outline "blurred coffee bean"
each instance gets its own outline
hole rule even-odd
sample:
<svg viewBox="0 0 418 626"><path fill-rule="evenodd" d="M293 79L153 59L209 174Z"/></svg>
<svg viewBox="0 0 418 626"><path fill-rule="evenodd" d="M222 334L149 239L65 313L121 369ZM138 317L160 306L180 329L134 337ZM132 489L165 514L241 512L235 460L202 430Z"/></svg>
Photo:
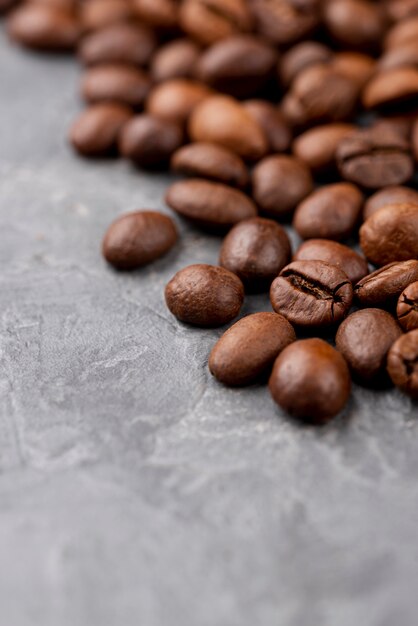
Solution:
<svg viewBox="0 0 418 626"><path fill-rule="evenodd" d="M384 41L384 48L387 50L400 47L407 43L416 41L418 37L418 16L400 21L389 30Z"/></svg>
<svg viewBox="0 0 418 626"><path fill-rule="evenodd" d="M292 133L282 113L278 107L265 100L258 100L254 99L243 102L244 109L250 114L263 130L269 144L270 152L284 152L288 150L292 139Z"/></svg>
<svg viewBox="0 0 418 626"><path fill-rule="evenodd" d="M389 70L376 74L365 87L362 97L363 104L366 109L374 109L395 110L400 106L418 107L418 69L411 67L399 67L394 69Z"/></svg>
<svg viewBox="0 0 418 626"><path fill-rule="evenodd" d="M142 23L148 24L154 28L168 31L175 30L178 24L178 4L177 0L133 0L133 7L135 14Z"/></svg>
<svg viewBox="0 0 418 626"><path fill-rule="evenodd" d="M388 186L374 193L366 202L364 206L363 219L365 221L378 210L383 207L390 204L390 205L409 203L418 204L418 191L405 186Z"/></svg>
<svg viewBox="0 0 418 626"><path fill-rule="evenodd" d="M331 63L332 68L336 71L344 75L356 83L359 89L363 88L373 75L376 69L376 61L372 56L357 52L338 52L334 57Z"/></svg>
<svg viewBox="0 0 418 626"><path fill-rule="evenodd" d="M338 43L350 47L364 49L370 48L374 49L378 48L381 39L385 31L386 25L384 12L377 2L372 2L368 0L327 0L324 5L324 10L323 14L325 25L333 39Z"/></svg>
<svg viewBox="0 0 418 626"><path fill-rule="evenodd" d="M116 23L129 21L133 16L132 4L127 0L89 0L80 4L80 20L83 31L95 31L106 27L115 25Z"/></svg>
<svg viewBox="0 0 418 626"><path fill-rule="evenodd" d="M249 182L249 173L246 166L241 158L231 151L216 144L201 142L189 144L180 148L173 155L171 161L171 169L175 172L184 174L188 176L205 178L242 188L247 187Z"/></svg>
<svg viewBox="0 0 418 626"><path fill-rule="evenodd" d="M292 260L297 261L303 261L320 260L340 268L347 276L352 284L354 285L368 274L368 265L366 259L349 247L335 241L323 239L309 239L300 245Z"/></svg>
<svg viewBox="0 0 418 626"><path fill-rule="evenodd" d="M195 74L195 67L200 54L200 47L192 41L186 38L172 40L159 48L155 53L152 60L150 70L151 75L154 81L160 82L176 78L193 78Z"/></svg>
<svg viewBox="0 0 418 626"><path fill-rule="evenodd" d="M378 71L382 71L391 70L402 67L412 67L418 70L418 41L412 41L398 47L389 49L386 53L381 56L377 64Z"/></svg>
<svg viewBox="0 0 418 626"><path fill-rule="evenodd" d="M72 12L65 11L59 8L35 3L25 3L11 14L7 21L7 29L9 36L19 44L29 48L45 51L65 51L72 50L76 45L80 35L80 30L78 21Z"/></svg>
<svg viewBox="0 0 418 626"><path fill-rule="evenodd" d="M157 45L157 42L152 31L145 27L127 23L118 23L106 27L88 35L82 40L78 50L78 56L82 63L86 65L92 65L114 63L123 63L142 66L147 65Z"/></svg>
<svg viewBox="0 0 418 626"><path fill-rule="evenodd" d="M83 76L81 84L81 92L84 100L90 103L105 102L110 102L119 103L136 108L141 108L149 92L151 84L149 77L141 69L132 67L124 64L118 64L114 63L95 66L86 70Z"/></svg>
<svg viewBox="0 0 418 626"><path fill-rule="evenodd" d="M132 110L122 105L110 103L101 103L88 107L75 121L70 130L69 139L74 148L82 155L90 157L103 156L115 153L117 146L117 142L120 131L132 115Z"/></svg>
<svg viewBox="0 0 418 626"><path fill-rule="evenodd" d="M390 263L371 273L358 282L354 290L354 294L359 303L364 306L376 306L380 307L391 308L404 289L413 282L418 281L418 261L413 260L397 262Z"/></svg>
<svg viewBox="0 0 418 626"><path fill-rule="evenodd" d="M198 105L213 94L210 88L198 82L187 79L178 78L167 81L161 83L152 89L149 95L146 106L146 110L151 114L162 119L180 124L186 124L191 114Z"/></svg>
<svg viewBox="0 0 418 626"><path fill-rule="evenodd" d="M407 286L402 293L399 298L397 306L397 317L400 324L406 332L413 330L418 329L418 281L416 281Z"/></svg>
<svg viewBox="0 0 418 626"><path fill-rule="evenodd" d="M297 44L284 53L279 63L279 76L282 83L285 87L289 87L297 75L303 70L310 66L317 64L323 64L331 61L334 55L333 51L325 45L315 41L304 41Z"/></svg>
<svg viewBox="0 0 418 626"><path fill-rule="evenodd" d="M182 144L183 140L183 133L181 129L177 124L156 118L147 114L143 114L133 117L123 128L119 140L119 150L123 156L133 161L137 166L149 169L159 169L167 166L172 155Z"/></svg>
<svg viewBox="0 0 418 626"><path fill-rule="evenodd" d="M311 34L319 24L320 2L317 0L273 0L249 0L249 5L256 21L255 27L257 32L267 39L280 46L288 46L300 40L304 37Z"/></svg>
<svg viewBox="0 0 418 626"><path fill-rule="evenodd" d="M390 204L381 208L370 216L363 224L360 229L360 245L366 257L376 266L381 266L394 261L400 261L412 259L418 259L418 204L404 203L406 204Z"/></svg>
<svg viewBox="0 0 418 626"><path fill-rule="evenodd" d="M394 343L389 352L387 369L393 383L403 391L414 399L418 399L418 330L414 330L402 336Z"/></svg>
<svg viewBox="0 0 418 626"><path fill-rule="evenodd" d="M395 21L399 21L412 16L418 15L418 0L386 0L385 4L385 8L386 14L390 20Z"/></svg>
<svg viewBox="0 0 418 626"><path fill-rule="evenodd" d="M412 131L412 138L411 136L413 154L415 161L416 164L418 164L418 119L414 124Z"/></svg>
<svg viewBox="0 0 418 626"><path fill-rule="evenodd" d="M336 153L339 143L346 137L353 133L356 129L355 125L343 123L334 123L314 127L301 134L294 140L292 148L295 156L307 165L313 172L320 173L331 173L336 167Z"/></svg>
<svg viewBox="0 0 418 626"><path fill-rule="evenodd" d="M220 40L241 32L249 32L252 27L252 19L245 0L183 0L180 6L180 25L184 32L203 45L210 45Z"/></svg>

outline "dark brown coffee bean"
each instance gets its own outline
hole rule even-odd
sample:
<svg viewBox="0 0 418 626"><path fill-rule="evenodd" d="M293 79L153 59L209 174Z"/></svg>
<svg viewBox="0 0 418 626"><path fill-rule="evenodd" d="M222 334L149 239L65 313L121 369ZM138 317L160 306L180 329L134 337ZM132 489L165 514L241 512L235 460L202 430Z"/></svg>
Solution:
<svg viewBox="0 0 418 626"><path fill-rule="evenodd" d="M389 204L400 204L409 203L418 204L418 191L415 190L408 187L400 186L388 186L374 193L366 202L364 207L363 216L364 222L379 209Z"/></svg>
<svg viewBox="0 0 418 626"><path fill-rule="evenodd" d="M416 41L418 37L418 16L405 20L403 20L393 26L388 32L384 41L384 47L386 50L400 47L403 45L412 41Z"/></svg>
<svg viewBox="0 0 418 626"><path fill-rule="evenodd" d="M108 262L119 270L132 270L149 263L163 256L175 245L178 237L176 228L172 219L161 213L154 211L137 211L120 216L109 227L103 239L102 248L103 255Z"/></svg>
<svg viewBox="0 0 418 626"><path fill-rule="evenodd" d="M334 241L323 239L309 239L300 246L293 257L293 261L303 261L320 260L340 268L347 276L353 285L354 285L368 274L368 265L366 260L352 249L340 243Z"/></svg>
<svg viewBox="0 0 418 626"><path fill-rule="evenodd" d="M151 114L162 119L180 124L185 124L193 111L199 104L212 95L213 92L206 86L200 83L187 79L178 78L163 82L155 87L151 92L147 101L146 110Z"/></svg>
<svg viewBox="0 0 418 626"><path fill-rule="evenodd" d="M171 160L171 169L176 172L190 176L206 178L241 188L247 187L249 182L249 174L246 166L243 161L239 156L227 149L215 144L201 142L189 144L181 148L174 153Z"/></svg>
<svg viewBox="0 0 418 626"><path fill-rule="evenodd" d="M388 354L388 372L394 384L411 397L416 400L418 399L418 330L413 330L399 338L393 345Z"/></svg>
<svg viewBox="0 0 418 626"><path fill-rule="evenodd" d="M133 13L131 3L127 0L88 0L88 2L84 2L80 4L80 19L83 31L92 31L101 29L121 22L125 22L133 18Z"/></svg>
<svg viewBox="0 0 418 626"><path fill-rule="evenodd" d="M385 10L387 15L391 21L398 21L402 20L406 18L412 17L418 14L418 0L386 0L385 5Z"/></svg>
<svg viewBox="0 0 418 626"><path fill-rule="evenodd" d="M183 139L183 134L181 128L177 125L167 121L159 119L147 114L142 114L134 117L125 125L120 135L119 144L119 150L123 156L132 160L140 167L149 168L151 169L164 167L168 164L172 154L182 145Z"/></svg>
<svg viewBox="0 0 418 626"><path fill-rule="evenodd" d="M200 54L200 48L192 41L186 38L171 41L158 49L154 55L151 64L151 75L154 81L159 82L176 78L193 78L195 73L195 67Z"/></svg>
<svg viewBox="0 0 418 626"><path fill-rule="evenodd" d="M251 30L252 24L252 19L245 0L184 0L180 7L180 24L182 29L194 39L204 45L209 45L215 42L241 32L247 32Z"/></svg>
<svg viewBox="0 0 418 626"><path fill-rule="evenodd" d="M294 214L293 223L294 228L303 239L318 238L340 240L350 236L359 220L364 200L363 195L356 186L349 183L337 183L324 186L314 191L299 204Z"/></svg>
<svg viewBox="0 0 418 626"><path fill-rule="evenodd" d="M149 77L140 69L121 64L107 64L90 68L84 74L81 85L81 90L83 98L89 103L104 102L116 102L137 108L142 106L148 94L151 85Z"/></svg>
<svg viewBox="0 0 418 626"><path fill-rule="evenodd" d="M364 306L386 306L390 307L408 285L418 280L418 261L412 260L407 261L390 263L370 274L357 283L354 290L354 293L358 301Z"/></svg>
<svg viewBox="0 0 418 626"><path fill-rule="evenodd" d="M390 49L378 60L378 71L385 71L403 67L413 67L418 70L418 41L413 41L402 45L401 47Z"/></svg>
<svg viewBox="0 0 418 626"><path fill-rule="evenodd" d="M243 103L245 109L254 119L259 125L264 132L269 144L270 152L283 152L288 150L292 139L292 133L281 111L274 105L264 100L253 99L255 100L249 100Z"/></svg>
<svg viewBox="0 0 418 626"><path fill-rule="evenodd" d="M231 387L248 385L258 380L270 371L275 359L282 350L296 339L294 329L284 317L275 313L265 312L260 312L245 317L234 324L217 342L211 352L209 359L209 370L223 384Z"/></svg>
<svg viewBox="0 0 418 626"><path fill-rule="evenodd" d="M263 211L272 216L281 216L292 211L313 189L313 181L309 169L300 161L294 157L283 155L274 155L263 159L253 170L253 196L256 202Z"/></svg>
<svg viewBox="0 0 418 626"><path fill-rule="evenodd" d="M362 99L363 104L366 109L395 109L402 104L403 108L407 105L415 108L418 102L418 69L411 67L400 67L376 74L366 86L363 92Z"/></svg>
<svg viewBox="0 0 418 626"><path fill-rule="evenodd" d="M370 79L374 73L376 68L376 62L374 58L368 55L362 53L349 51L350 52L342 52L335 54L331 64L333 69L343 75L355 82L361 90Z"/></svg>
<svg viewBox="0 0 418 626"><path fill-rule="evenodd" d="M76 150L82 155L91 157L107 155L116 151L118 137L122 128L132 116L132 110L122 105L109 103L99 103L90 107L80 114L70 129L69 140Z"/></svg>
<svg viewBox="0 0 418 626"><path fill-rule="evenodd" d="M370 189L376 189L390 185L402 184L413 176L413 161L411 157L409 143L398 133L386 127L386 129L364 130L350 135L341 141L337 149L337 159L341 175L347 180Z"/></svg>
<svg viewBox="0 0 418 626"><path fill-rule="evenodd" d="M397 308L397 315L399 323L405 331L409 331L418 329L418 282L416 281L407 286L399 297Z"/></svg>
<svg viewBox="0 0 418 626"><path fill-rule="evenodd" d="M239 102L228 96L213 96L205 100L193 110L189 123L189 133L192 140L215 143L231 150L246 160L258 160L268 152L268 142L261 127Z"/></svg>
<svg viewBox="0 0 418 626"><path fill-rule="evenodd" d="M289 239L284 229L274 221L257 217L239 223L231 230L224 240L220 253L220 265L231 271L239 276L248 291L261 291L268 290L273 280L290 261L291 249Z"/></svg>
<svg viewBox="0 0 418 626"><path fill-rule="evenodd" d="M178 2L175 0L133 0L133 5L135 13L142 23L148 24L154 28L162 30L172 30L176 28L178 24Z"/></svg>
<svg viewBox="0 0 418 626"><path fill-rule="evenodd" d="M402 333L401 329L393 317L388 312L374 308L369 308L354 312L343 321L338 330L336 337L336 347L344 356L354 377L362 383L383 383L386 366L386 359L389 349Z"/></svg>
<svg viewBox="0 0 418 626"><path fill-rule="evenodd" d="M326 46L316 41L304 41L289 49L282 57L279 63L279 76L282 83L285 87L289 87L298 74L303 70L310 66L317 64L323 64L331 61L333 54L332 50Z"/></svg>
<svg viewBox="0 0 418 626"><path fill-rule="evenodd" d="M343 123L334 123L315 127L306 131L297 137L293 143L292 149L296 157L306 164L313 171L319 173L324 173L332 171L336 166L336 153L339 143L346 137L353 133L356 129L355 125Z"/></svg>
<svg viewBox="0 0 418 626"><path fill-rule="evenodd" d="M25 3L11 14L7 22L8 35L20 45L39 50L52 51L66 51L74 48L79 38L80 31L78 22L73 13L54 7L33 3Z"/></svg>
<svg viewBox="0 0 418 626"><path fill-rule="evenodd" d="M407 204L386 205L374 213L360 228L360 245L366 257L378 267L394 261L400 261L418 258L418 204Z"/></svg>
<svg viewBox="0 0 418 626"><path fill-rule="evenodd" d="M269 383L270 392L275 402L283 409L295 417L314 424L324 424L337 415L345 406L349 398L351 387L351 382L348 367L342 355L324 341L320 339L307 339L294 342L284 349L276 360Z"/></svg>
<svg viewBox="0 0 418 626"><path fill-rule="evenodd" d="M191 179L178 182L170 186L166 194L166 202L174 211L204 228L215 230L224 230L243 220L256 216L257 210L253 202L240 191L222 184L199 179Z"/></svg>
<svg viewBox="0 0 418 626"><path fill-rule="evenodd" d="M78 54L81 61L86 65L92 65L114 63L124 63L143 66L149 62L157 44L154 34L147 27L126 23L117 23L92 33L84 38L79 47Z"/></svg>
<svg viewBox="0 0 418 626"><path fill-rule="evenodd" d="M325 3L324 8L324 18L325 24L330 34L337 42L350 47L361 48L374 48L378 47L379 42L385 31L385 15L378 3L365 0L333 0Z"/></svg>
<svg viewBox="0 0 418 626"><path fill-rule="evenodd" d="M244 298L244 291L242 283L236 275L223 268L202 264L189 266L179 271L166 286L165 297L167 305L172 314L180 320L185 323L202 327L215 327L223 325L231 321L239 314Z"/></svg>
<svg viewBox="0 0 418 626"><path fill-rule="evenodd" d="M270 40L275 44L287 46L298 41L313 31L319 23L319 2L316 0L273 0L250 0L249 4L256 20L256 30L264 37Z"/></svg>
<svg viewBox="0 0 418 626"><path fill-rule="evenodd" d="M339 267L317 260L319 261L296 261L285 267L271 285L270 298L274 310L283 315L292 323L300 327L323 327L332 325L342 320L347 313L352 303L353 293L352 286L346 274Z"/></svg>

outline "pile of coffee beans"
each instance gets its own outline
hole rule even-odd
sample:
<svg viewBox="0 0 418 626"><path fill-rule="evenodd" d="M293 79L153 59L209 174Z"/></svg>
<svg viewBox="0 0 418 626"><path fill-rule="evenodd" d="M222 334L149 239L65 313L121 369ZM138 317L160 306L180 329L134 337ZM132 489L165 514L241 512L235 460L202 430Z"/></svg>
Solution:
<svg viewBox="0 0 418 626"><path fill-rule="evenodd" d="M198 264L183 268L168 282L165 292L167 307L181 322L202 327L220 327L238 318L245 296L269 291L273 311L245 316L230 327L211 350L208 369L224 385L241 386L268 379L272 398L294 417L322 425L339 413L350 398L351 380L378 389L392 383L413 399L418 399L418 190L413 188L418 159L418 0L25 0L0 0L0 10L8 11L7 26L10 37L19 44L39 51L74 51L84 68L80 91L87 107L74 123L68 136L75 150L85 157L120 155L145 170L170 168L178 177L166 192L166 204L179 216L203 230L223 237L218 266ZM103 257L118 270L131 270L156 260L175 246L179 236L173 219L156 211L144 210L124 215L111 224L103 240ZM303 243L293 251L285 226L292 227Z"/></svg>

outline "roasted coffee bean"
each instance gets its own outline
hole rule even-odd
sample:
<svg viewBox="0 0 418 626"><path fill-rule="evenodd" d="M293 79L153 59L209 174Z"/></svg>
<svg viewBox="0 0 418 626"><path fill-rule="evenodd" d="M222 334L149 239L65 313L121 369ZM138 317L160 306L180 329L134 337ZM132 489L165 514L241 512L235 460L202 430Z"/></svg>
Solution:
<svg viewBox="0 0 418 626"><path fill-rule="evenodd" d="M204 228L221 231L229 228L240 221L256 216L257 210L253 202L240 191L222 184L199 179L192 179L178 182L170 186L166 194L166 201L169 207L179 214Z"/></svg>
<svg viewBox="0 0 418 626"><path fill-rule="evenodd" d="M368 265L366 260L351 248L340 243L334 241L323 239L309 239L300 246L293 257L293 261L303 261L320 260L340 268L347 276L352 284L354 285L368 274Z"/></svg>
<svg viewBox="0 0 418 626"><path fill-rule="evenodd" d="M334 123L315 127L306 131L298 136L293 143L292 147L294 154L314 172L319 173L327 173L335 169L336 165L336 153L339 143L346 137L353 133L356 129L355 125L343 123Z"/></svg>
<svg viewBox="0 0 418 626"><path fill-rule="evenodd" d="M313 189L313 181L309 169L300 161L294 157L283 155L274 155L264 159L253 169L253 197L264 213L273 216L281 216L292 211Z"/></svg>
<svg viewBox="0 0 418 626"><path fill-rule="evenodd" d="M380 40L385 32L385 15L378 3L365 0L334 0L324 3L324 22L330 34L337 42L350 47L361 48L377 48Z"/></svg>
<svg viewBox="0 0 418 626"><path fill-rule="evenodd" d="M182 147L173 154L171 161L171 169L176 172L190 176L206 178L241 188L247 187L249 183L249 174L246 166L241 158L231 151L216 144L200 142L196 142Z"/></svg>
<svg viewBox="0 0 418 626"><path fill-rule="evenodd" d="M34 49L48 51L66 51L74 48L79 38L80 32L78 21L72 13L58 8L36 3L26 3L14 11L8 19L7 26L9 36L19 44Z"/></svg>
<svg viewBox="0 0 418 626"><path fill-rule="evenodd" d="M203 84L187 79L178 78L163 82L154 88L151 92L147 101L146 110L151 114L162 119L180 124L185 124L193 111L199 104L212 95L212 91Z"/></svg>
<svg viewBox="0 0 418 626"><path fill-rule="evenodd" d="M397 315L399 323L405 331L409 331L418 329L418 282L416 281L407 286L399 297L397 308Z"/></svg>
<svg viewBox="0 0 418 626"><path fill-rule="evenodd" d="M148 94L151 85L149 77L140 69L128 66L124 64L107 64L93 67L86 71L83 77L81 85L81 90L83 98L89 103L104 102L115 102L138 108L142 106Z"/></svg>
<svg viewBox="0 0 418 626"><path fill-rule="evenodd" d="M350 52L338 52L334 57L331 64L333 69L349 78L356 83L360 90L362 89L370 79L374 73L376 68L376 62L374 58L368 55L362 53L349 51Z"/></svg>
<svg viewBox="0 0 418 626"><path fill-rule="evenodd" d="M379 209L389 204L400 204L409 203L418 204L418 191L415 190L408 187L400 186L388 186L374 193L366 202L364 207L363 216L364 222Z"/></svg>
<svg viewBox="0 0 418 626"><path fill-rule="evenodd" d="M70 130L69 137L70 142L79 153L85 156L93 157L98 156L104 156L116 152L117 142L120 131L127 122L132 117L132 110L122 105L109 103L101 103L91 106L83 111L73 124Z"/></svg>
<svg viewBox="0 0 418 626"><path fill-rule="evenodd" d="M287 46L298 41L304 37L314 31L319 22L319 2L315 0L273 0L250 0L248 1L256 21L256 30L264 37L279 45Z"/></svg>
<svg viewBox="0 0 418 626"><path fill-rule="evenodd" d="M362 99L363 104L366 109L377 109L392 110L401 105L405 107L406 105L416 108L418 101L418 69L411 67L400 67L376 74L366 86L363 92Z"/></svg>
<svg viewBox="0 0 418 626"><path fill-rule="evenodd" d="M411 156L409 143L401 135L390 128L359 131L350 135L341 141L337 149L337 159L341 175L344 179L370 189L376 189L390 185L402 184L411 178L413 174L413 161Z"/></svg>
<svg viewBox="0 0 418 626"><path fill-rule="evenodd" d="M186 38L171 41L158 49L154 55L151 64L151 75L154 81L159 82L176 78L193 78L195 74L195 67L200 54L200 48L192 41Z"/></svg>
<svg viewBox="0 0 418 626"><path fill-rule="evenodd" d="M411 67L418 68L418 41L413 41L405 44L400 47L394 48L389 50L379 59L377 67L379 71L391 70L396 68L405 67Z"/></svg>
<svg viewBox="0 0 418 626"><path fill-rule="evenodd" d="M314 191L299 204L294 214L293 223L294 228L303 239L318 238L340 240L350 236L359 220L364 200L363 195L356 186L349 183L337 183L324 186Z"/></svg>
<svg viewBox="0 0 418 626"><path fill-rule="evenodd" d="M307 339L294 342L285 348L276 359L269 383L270 392L275 402L283 409L295 417L314 424L325 424L339 413L345 406L349 398L351 387L351 382L348 367L342 355L324 341L320 339Z"/></svg>
<svg viewBox="0 0 418 626"><path fill-rule="evenodd" d="M178 237L176 228L172 219L164 214L154 211L138 211L123 215L114 221L108 229L103 239L102 248L103 255L108 262L119 270L132 270L149 263L163 256L175 245Z"/></svg>
<svg viewBox="0 0 418 626"><path fill-rule="evenodd" d="M80 4L80 19L83 31L92 31L101 29L115 24L119 22L125 22L130 20L133 16L132 4L128 0L88 0L88 2L84 2Z"/></svg>
<svg viewBox="0 0 418 626"><path fill-rule="evenodd" d="M278 224L271 220L257 217L241 222L233 227L224 240L220 253L220 265L231 271L239 276L247 290L254 292L268 290L272 282L283 268L289 263L291 254L290 241L284 229Z"/></svg>
<svg viewBox="0 0 418 626"><path fill-rule="evenodd" d="M292 139L292 133L282 113L276 106L264 100L252 99L254 100L248 100L242 104L246 110L254 119L259 125L264 132L269 144L270 152L283 152L288 150Z"/></svg>
<svg viewBox="0 0 418 626"><path fill-rule="evenodd" d="M418 40L418 16L407 20L403 20L393 26L388 32L384 41L384 47L386 50L391 49L398 48L407 43Z"/></svg>
<svg viewBox="0 0 418 626"><path fill-rule="evenodd" d="M142 23L143 22L157 29L166 30L170 31L176 29L178 22L178 2L175 0L133 0L133 4L135 13Z"/></svg>
<svg viewBox="0 0 418 626"><path fill-rule="evenodd" d="M117 23L92 33L84 38L79 47L78 52L79 59L86 65L92 65L114 63L125 63L134 65L143 66L149 62L157 44L154 34L147 27L126 23Z"/></svg>
<svg viewBox="0 0 418 626"><path fill-rule="evenodd" d="M352 303L353 293L352 286L346 274L336 266L318 260L316 261L296 261L285 267L271 285L270 298L274 310L283 315L292 323L300 327L322 327L329 326L341 321L347 313Z"/></svg>
<svg viewBox="0 0 418 626"><path fill-rule="evenodd" d="M378 267L392 262L413 259L418 259L418 204L406 204L386 205L374 213L360 228L360 245L366 257Z"/></svg>
<svg viewBox="0 0 418 626"><path fill-rule="evenodd" d="M410 17L414 16L418 14L418 0L386 0L385 5L385 10L387 15L391 21L399 21L404 19Z"/></svg>
<svg viewBox="0 0 418 626"><path fill-rule="evenodd" d="M205 100L193 110L189 123L189 133L192 140L217 143L229 149L245 159L252 160L258 160L268 152L268 142L262 129L248 111L236 100L228 96L213 96Z"/></svg>
<svg viewBox="0 0 418 626"><path fill-rule="evenodd" d="M282 83L285 87L289 87L293 81L300 72L308 67L319 63L323 64L331 61L333 54L332 50L326 46L316 41L304 41L289 49L283 56L279 63L279 76Z"/></svg>
<svg viewBox="0 0 418 626"><path fill-rule="evenodd" d="M245 0L183 0L180 9L180 24L182 29L194 39L204 45L208 45L237 33L250 31L252 26L252 19Z"/></svg>
<svg viewBox="0 0 418 626"><path fill-rule="evenodd" d="M354 293L358 301L364 306L381 306L390 307L408 285L418 280L418 261L414 260L390 263L363 278L355 286Z"/></svg>
<svg viewBox="0 0 418 626"><path fill-rule="evenodd" d="M119 140L119 150L123 156L132 160L140 167L149 168L151 169L165 167L168 163L173 153L182 145L183 139L183 134L181 128L176 124L145 114L134 116L123 128Z"/></svg>
<svg viewBox="0 0 418 626"><path fill-rule="evenodd" d="M275 359L282 350L296 339L294 329L284 317L275 313L267 312L260 312L245 317L234 324L217 342L211 352L209 359L209 370L223 384L231 387L248 385L265 376L270 371Z"/></svg>
<svg viewBox="0 0 418 626"><path fill-rule="evenodd" d="M418 330L413 330L399 338L393 345L388 354L388 372L394 384L411 397L416 400L418 399Z"/></svg>
<svg viewBox="0 0 418 626"><path fill-rule="evenodd" d="M388 312L374 308L369 308L354 312L343 321L338 330L336 337L336 347L344 356L354 377L362 383L375 384L382 384L385 380L387 354L390 348L402 333L398 324Z"/></svg>
<svg viewBox="0 0 418 626"><path fill-rule="evenodd" d="M166 286L165 297L167 305L172 314L181 321L192 325L204 327L215 327L223 325L231 321L239 314L244 298L244 291L242 283L236 275L221 267L203 264L195 264L187 267L179 271Z"/></svg>
<svg viewBox="0 0 418 626"><path fill-rule="evenodd" d="M418 163L418 122L416 121L413 126L412 133L412 145L413 153L415 160L416 163Z"/></svg>

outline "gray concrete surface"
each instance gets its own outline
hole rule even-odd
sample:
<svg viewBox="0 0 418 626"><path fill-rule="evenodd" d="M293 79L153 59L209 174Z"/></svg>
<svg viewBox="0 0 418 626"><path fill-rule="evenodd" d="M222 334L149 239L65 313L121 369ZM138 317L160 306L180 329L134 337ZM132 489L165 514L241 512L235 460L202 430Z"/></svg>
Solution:
<svg viewBox="0 0 418 626"><path fill-rule="evenodd" d="M163 286L175 270L191 262L214 262L220 242L184 227L181 246L171 255L143 272L120 276L104 265L99 253L99 241L108 223L120 212L141 207L162 208L166 177L141 175L122 162L85 163L73 155L65 143L66 128L80 106L76 94L78 69L71 59L35 57L10 46L0 33L0 624L9 626L416 626L418 570L418 408L395 391L378 394L357 388L345 414L323 431L300 427L279 413L263 387L232 391L219 387L205 369L208 352L221 331L200 331L178 325L164 309ZM267 299L249 298L244 312L264 309Z"/></svg>

